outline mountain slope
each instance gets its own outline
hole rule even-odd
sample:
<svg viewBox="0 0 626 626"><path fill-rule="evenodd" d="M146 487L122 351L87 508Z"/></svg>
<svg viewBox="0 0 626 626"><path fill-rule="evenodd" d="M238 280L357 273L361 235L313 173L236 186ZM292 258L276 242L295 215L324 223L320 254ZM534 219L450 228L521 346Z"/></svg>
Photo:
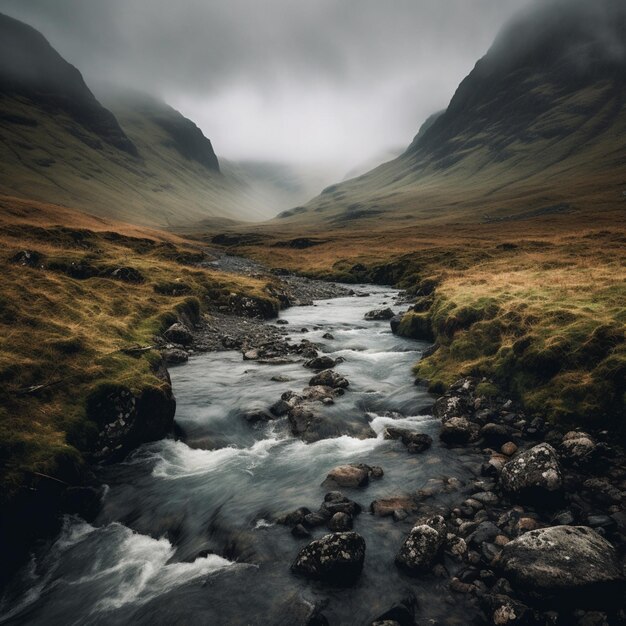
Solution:
<svg viewBox="0 0 626 626"><path fill-rule="evenodd" d="M626 6L616 0L601 0L592 6L580 1L550 3L541 11L525 14L503 31L487 54L460 85L447 110L429 123L403 155L363 176L328 189L296 215L288 213L284 220L325 221L339 225L363 219L377 219L391 209L396 218L438 221L512 219L537 211L575 210L579 204L593 203L598 208L621 198L626 178L626 147L623 140L626 132Z"/></svg>
<svg viewBox="0 0 626 626"><path fill-rule="evenodd" d="M258 220L271 217L277 212L271 202L259 203L249 185L238 177L222 175L212 144L195 124L167 105L153 98L137 94L115 94L108 99L106 109L87 87L78 70L65 61L37 31L11 18L0 16L0 193L79 207L100 216L151 226L180 226L215 218Z"/></svg>

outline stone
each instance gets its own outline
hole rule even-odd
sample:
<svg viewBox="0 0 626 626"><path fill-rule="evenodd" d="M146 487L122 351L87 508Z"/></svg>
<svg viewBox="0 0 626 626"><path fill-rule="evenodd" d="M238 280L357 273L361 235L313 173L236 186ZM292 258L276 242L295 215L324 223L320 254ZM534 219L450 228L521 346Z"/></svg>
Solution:
<svg viewBox="0 0 626 626"><path fill-rule="evenodd" d="M550 444L542 443L519 455L505 465L500 476L499 483L504 492L511 496L536 498L557 492L562 488L563 482L561 469L555 450Z"/></svg>
<svg viewBox="0 0 626 626"><path fill-rule="evenodd" d="M518 450L518 446L513 442L508 442L504 443L501 448L501 453L504 455L509 456L513 456Z"/></svg>
<svg viewBox="0 0 626 626"><path fill-rule="evenodd" d="M299 538L307 538L311 537L311 533L307 530L305 526L301 524L298 524L292 528L291 533L294 537Z"/></svg>
<svg viewBox="0 0 626 626"><path fill-rule="evenodd" d="M169 341L176 344L187 346L193 342L193 335L187 326L181 322L176 322L169 327L164 333L165 338Z"/></svg>
<svg viewBox="0 0 626 626"><path fill-rule="evenodd" d="M166 364L170 365L174 365L183 363L187 362L189 357L188 353L184 350L177 348L170 348L165 350L161 353Z"/></svg>
<svg viewBox="0 0 626 626"><path fill-rule="evenodd" d="M285 415L289 412L292 407L285 401L283 399L279 400L270 407L270 411L274 417L281 417Z"/></svg>
<svg viewBox="0 0 626 626"><path fill-rule="evenodd" d="M555 526L528 532L505 545L497 559L496 565L513 586L543 595L552 593L559 594L566 593L573 603L577 598L576 594L587 592L598 594L603 592L618 593L623 581L617 554L613 546L592 529L580 526Z"/></svg>
<svg viewBox="0 0 626 626"><path fill-rule="evenodd" d="M366 546L364 539L355 532L347 532L326 535L320 539L311 542L301 550L292 566L293 573L334 585L345 586L353 584L357 580L361 573L365 556Z"/></svg>
<svg viewBox="0 0 626 626"><path fill-rule="evenodd" d="M402 428L390 427L386 427L384 433L384 438L386 439L401 440L409 452L414 453L419 453L429 449L432 445L432 439L429 435Z"/></svg>
<svg viewBox="0 0 626 626"><path fill-rule="evenodd" d="M310 369L317 370L324 370L329 369L335 366L337 362L333 358L326 355L322 355L324 356L319 356L305 362L304 366Z"/></svg>
<svg viewBox="0 0 626 626"><path fill-rule="evenodd" d="M252 424L269 421L273 419L273 416L265 411L259 409L255 409L244 413L243 417L248 423Z"/></svg>
<svg viewBox="0 0 626 626"><path fill-rule="evenodd" d="M443 518L437 517L423 524L416 525L408 535L395 558L396 565L410 573L415 574L423 573L431 569L440 553L446 538L445 527Z"/></svg>
<svg viewBox="0 0 626 626"><path fill-rule="evenodd" d="M444 423L453 417L456 417L465 413L466 407L465 403L460 397L454 396L441 396L435 402L432 411L433 416L439 419Z"/></svg>
<svg viewBox="0 0 626 626"><path fill-rule="evenodd" d="M390 320L390 325L392 333L395 334L397 333L400 327L404 314L398 314L393 316Z"/></svg>
<svg viewBox="0 0 626 626"><path fill-rule="evenodd" d="M370 311L365 314L364 319L368 321L382 321L391 320L396 314L389 308L384 309L377 309Z"/></svg>
<svg viewBox="0 0 626 626"><path fill-rule="evenodd" d="M570 431L565 435L559 448L561 456L565 462L574 465L580 465L593 460L597 449L597 446L592 437L588 433L577 431Z"/></svg>
<svg viewBox="0 0 626 626"><path fill-rule="evenodd" d="M441 441L449 445L462 445L476 439L478 428L467 419L463 417L452 417L441 426L440 437Z"/></svg>
<svg viewBox="0 0 626 626"><path fill-rule="evenodd" d="M478 547L483 543L487 541L491 541L501 534L501 530L493 522L485 521L480 523L476 529L467 539L467 543L472 545Z"/></svg>
<svg viewBox="0 0 626 626"><path fill-rule="evenodd" d="M328 523L328 527L330 531L337 532L343 532L351 530L353 526L353 522L352 518L349 514L342 512L336 512L333 516Z"/></svg>
<svg viewBox="0 0 626 626"><path fill-rule="evenodd" d="M349 381L344 377L330 369L326 369L310 379L309 386L324 386L332 388L339 388L344 389L349 386Z"/></svg>
<svg viewBox="0 0 626 626"><path fill-rule="evenodd" d="M402 510L402 511L409 512L416 509L416 504L414 499L408 496L396 496L394 497L384 498L373 501L370 505L370 510L375 516L384 517L393 516L395 512Z"/></svg>
<svg viewBox="0 0 626 626"><path fill-rule="evenodd" d="M513 430L513 429L503 424L489 423L480 428L480 437L483 438L488 445L498 446L498 447L510 440Z"/></svg>
<svg viewBox="0 0 626 626"><path fill-rule="evenodd" d="M369 482L370 475L366 466L350 465L344 465L333 468L328 474L322 485L325 486L332 486L356 488L366 486Z"/></svg>
<svg viewBox="0 0 626 626"><path fill-rule="evenodd" d="M294 511L286 513L279 515L276 519L276 523L284 525L293 526L303 523L306 516L312 512L306 507L300 507Z"/></svg>
<svg viewBox="0 0 626 626"><path fill-rule="evenodd" d="M481 605L490 619L489 623L495 626L526 626L539 623L535 619L532 610L527 606L521 602L506 595L500 595L492 593L485 596L481 599Z"/></svg>

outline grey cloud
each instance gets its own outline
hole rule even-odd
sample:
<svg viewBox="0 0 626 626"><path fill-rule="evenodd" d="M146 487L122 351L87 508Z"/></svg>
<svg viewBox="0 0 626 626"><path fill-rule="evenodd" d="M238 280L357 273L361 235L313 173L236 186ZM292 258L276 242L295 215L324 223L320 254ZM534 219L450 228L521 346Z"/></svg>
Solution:
<svg viewBox="0 0 626 626"><path fill-rule="evenodd" d="M348 168L398 143L408 144L423 120L434 111L445 106L462 78L486 51L500 28L513 14L530 4L531 0L241 0L0 0L0 10L34 25L67 59L81 69L88 82L102 81L121 84L163 96L202 126L219 151L229 157L337 161Z"/></svg>

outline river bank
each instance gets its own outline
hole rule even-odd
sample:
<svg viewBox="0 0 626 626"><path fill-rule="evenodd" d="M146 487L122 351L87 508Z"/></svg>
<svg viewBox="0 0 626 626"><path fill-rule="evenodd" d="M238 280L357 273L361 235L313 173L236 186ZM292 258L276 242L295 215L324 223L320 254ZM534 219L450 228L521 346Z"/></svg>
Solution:
<svg viewBox="0 0 626 626"><path fill-rule="evenodd" d="M607 604L598 613L588 598L618 598L624 541L623 510L624 458L600 433L570 435L529 417L487 380L463 379L437 401L413 381L409 370L431 344L393 336L388 317L407 305L399 292L388 288L361 285L337 290L337 298L285 310L275 324L216 312L195 330L191 345L164 342L162 350L184 350L188 363L170 369L177 400L177 437L146 445L123 462L100 469L99 480L108 485L103 504L91 525L68 517L60 539L34 563L10 591L11 623L37 623L40 615L49 623L66 623L69 614L89 623L169 623L180 619L225 623L322 624L379 622L383 618L402 624L619 624L623 607ZM527 557L520 573L506 556L524 536L558 525L566 531L577 523L610 540L609 548L593 539L610 577L594 580L588 568L590 552L581 555L573 544L558 544L561 555L572 549L573 563L548 562L558 584L543 579L539 590L527 584L539 555ZM315 559L318 541L329 532L357 533L364 541L365 555L350 588L329 587L326 572L293 576L291 568L307 548ZM554 447L548 454L550 466L532 472L532 458L524 466L529 482L522 487L501 478L505 466L523 459L526 451L545 441ZM347 561L360 562L358 545Z"/></svg>

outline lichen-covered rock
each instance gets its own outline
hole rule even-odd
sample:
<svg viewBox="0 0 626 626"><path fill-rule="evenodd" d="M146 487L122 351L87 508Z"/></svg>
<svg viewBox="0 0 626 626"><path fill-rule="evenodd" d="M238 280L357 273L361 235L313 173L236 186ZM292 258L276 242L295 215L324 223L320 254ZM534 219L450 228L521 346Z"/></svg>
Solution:
<svg viewBox="0 0 626 626"><path fill-rule="evenodd" d="M588 433L576 431L571 431L564 436L560 446L559 451L565 463L573 465L581 465L593 460L596 455L597 446L593 439Z"/></svg>
<svg viewBox="0 0 626 626"><path fill-rule="evenodd" d="M425 523L416 525L410 532L395 558L396 565L414 574L422 573L430 569L439 555L446 538L445 524L443 518L438 516Z"/></svg>
<svg viewBox="0 0 626 626"><path fill-rule="evenodd" d="M349 386L349 382L347 379L331 369L328 369L321 372L310 379L309 384L311 386L322 386L345 389Z"/></svg>
<svg viewBox="0 0 626 626"><path fill-rule="evenodd" d="M590 527L556 526L528 532L505 545L495 563L506 578L516 587L544 594L566 592L573 603L577 592L618 590L623 581L616 552L612 545Z"/></svg>
<svg viewBox="0 0 626 626"><path fill-rule="evenodd" d="M432 410L433 416L439 419L444 423L450 419L462 415L466 412L466 405L463 399L457 396L441 396L436 400Z"/></svg>
<svg viewBox="0 0 626 626"><path fill-rule="evenodd" d="M343 586L352 584L357 580L361 573L365 556L366 546L364 539L355 532L347 532L326 535L320 539L311 542L301 550L292 566L292 570L296 573L312 579L319 580L330 584Z"/></svg>
<svg viewBox="0 0 626 626"><path fill-rule="evenodd" d="M505 465L501 473L499 482L501 487L508 495L520 497L542 495L559 491L562 487L563 482L561 469L556 452L550 444L542 443L519 455Z"/></svg>
<svg viewBox="0 0 626 626"><path fill-rule="evenodd" d="M467 419L463 417L452 417L441 425L440 436L441 441L449 445L462 445L475 440L478 435L478 427Z"/></svg>

